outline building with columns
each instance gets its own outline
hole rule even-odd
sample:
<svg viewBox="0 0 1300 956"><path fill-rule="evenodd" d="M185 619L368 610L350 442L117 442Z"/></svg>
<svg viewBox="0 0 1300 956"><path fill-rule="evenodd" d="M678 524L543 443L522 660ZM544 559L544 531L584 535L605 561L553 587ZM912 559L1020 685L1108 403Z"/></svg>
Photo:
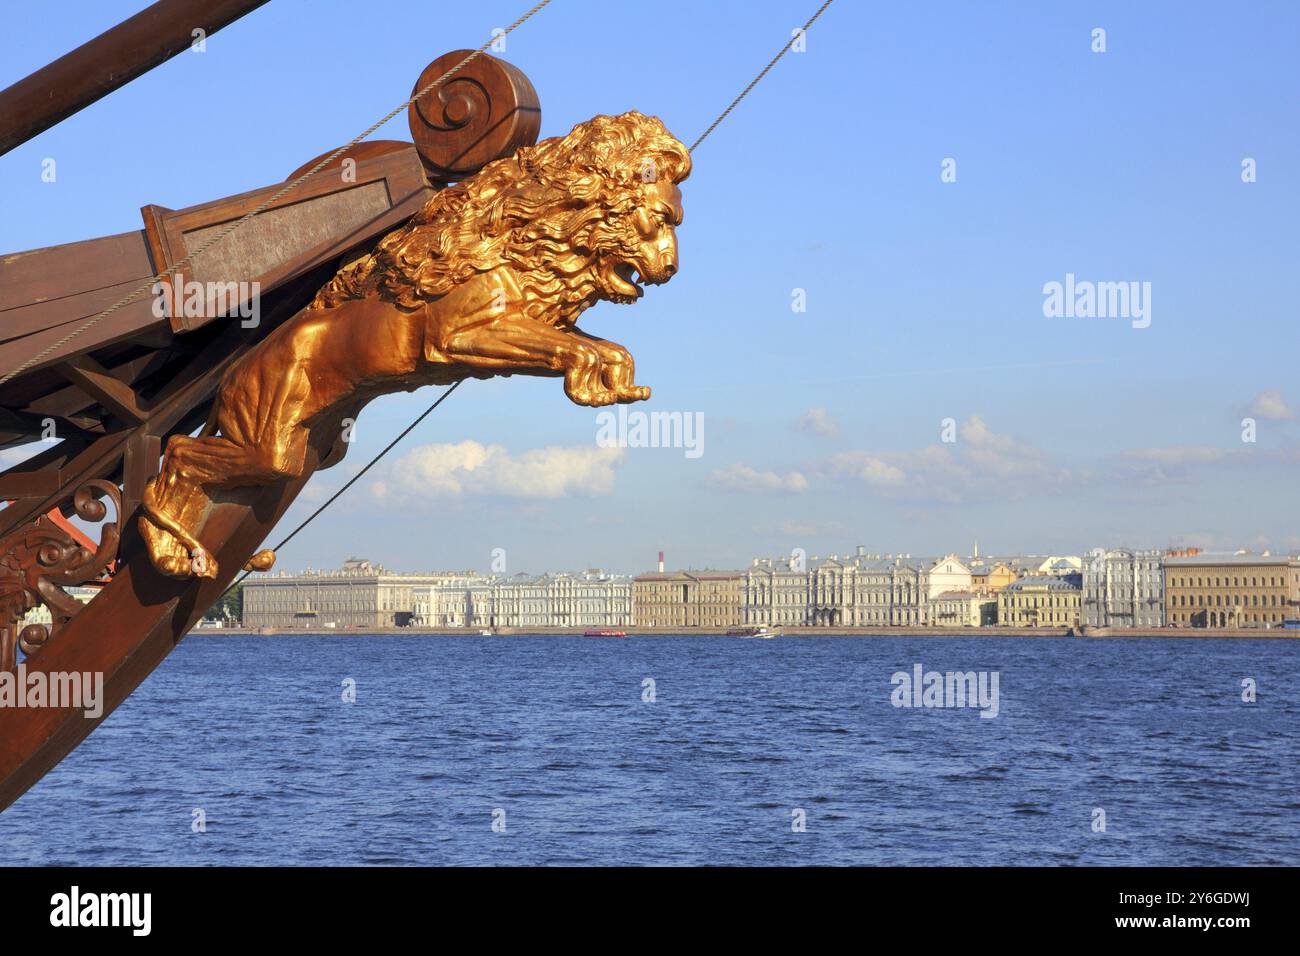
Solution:
<svg viewBox="0 0 1300 956"><path fill-rule="evenodd" d="M742 623L746 625L775 627L804 625L807 621L809 602L809 576L805 566L801 568L796 558L777 561L766 559L755 559L752 565L743 572L742 591Z"/></svg>
<svg viewBox="0 0 1300 956"><path fill-rule="evenodd" d="M837 626L913 626L928 623L929 569L936 563L931 559L912 560L910 556L869 554L860 546L853 555L808 558L801 565L797 559L786 561L757 560L745 573L743 618L746 624L776 626L784 625Z"/></svg>
<svg viewBox="0 0 1300 956"><path fill-rule="evenodd" d="M1163 627L1165 622L1164 579L1162 565L1163 553L1157 550L1105 549L1097 548L1090 552L1084 563L1082 578L1083 621L1089 627L1138 628Z"/></svg>
<svg viewBox="0 0 1300 956"><path fill-rule="evenodd" d="M1078 575L1034 575L1020 578L1007 586L998 594L998 624L1013 627L1071 627L1081 624L1081 605L1082 581Z"/></svg>
<svg viewBox="0 0 1300 956"><path fill-rule="evenodd" d="M995 595L966 590L954 590L941 593L931 598L929 604L929 624L933 626L989 626L997 623L997 599Z"/></svg>
<svg viewBox="0 0 1300 956"><path fill-rule="evenodd" d="M419 575L394 573L363 559L351 559L336 571L310 571L297 575L254 575L244 582L244 623L251 627L314 629L359 629L396 626L489 628L568 627L617 627L631 624L631 579L594 570L579 574L514 575L508 579L465 572Z"/></svg>
<svg viewBox="0 0 1300 956"><path fill-rule="evenodd" d="M309 571L297 575L279 574L253 574L243 582L243 623L249 627L295 628L303 630L341 628L359 629L410 625L414 617L416 591L445 582L454 574L397 574L361 558L350 558L339 570Z"/></svg>
<svg viewBox="0 0 1300 956"><path fill-rule="evenodd" d="M538 575L518 574L505 578L466 576L431 587L418 597L416 624L433 627L505 628L524 629L531 627L618 627L632 624L631 579L594 569L580 574L559 573Z"/></svg>

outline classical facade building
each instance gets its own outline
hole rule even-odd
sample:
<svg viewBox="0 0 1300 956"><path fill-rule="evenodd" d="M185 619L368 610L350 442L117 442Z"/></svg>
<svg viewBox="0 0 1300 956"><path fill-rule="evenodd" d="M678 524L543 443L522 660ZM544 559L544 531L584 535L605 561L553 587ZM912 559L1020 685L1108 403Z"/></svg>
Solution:
<svg viewBox="0 0 1300 956"><path fill-rule="evenodd" d="M943 592L930 598L929 623L934 626L970 626L974 627L994 625L997 620L997 599L995 595L967 590L954 590Z"/></svg>
<svg viewBox="0 0 1300 956"><path fill-rule="evenodd" d="M971 587L971 570L954 553L940 559L930 566L928 585L930 592L927 596L932 599L947 591L969 591Z"/></svg>
<svg viewBox="0 0 1300 956"><path fill-rule="evenodd" d="M428 627L470 627L491 617L493 605L493 587L498 578L469 573L451 577L441 582L417 588L414 593L414 625Z"/></svg>
<svg viewBox="0 0 1300 956"><path fill-rule="evenodd" d="M1034 575L1020 578L1007 586L998 594L998 625L1014 627L1055 627L1078 626L1081 622L1082 581L1078 575Z"/></svg>
<svg viewBox="0 0 1300 956"><path fill-rule="evenodd" d="M675 630L693 629L699 627L734 627L744 623L745 571L699 571L651 572L635 576L632 585L633 622L638 626Z"/></svg>
<svg viewBox="0 0 1300 956"><path fill-rule="evenodd" d="M767 559L756 559L744 573L742 585L742 624L767 627L804 625L807 621L809 602L809 575L806 568L797 570L790 560L774 561Z"/></svg>
<svg viewBox="0 0 1300 956"><path fill-rule="evenodd" d="M693 581L685 571L670 572L659 571L640 574L633 578L633 622L635 626L672 630L684 629L686 625L688 596Z"/></svg>
<svg viewBox="0 0 1300 956"><path fill-rule="evenodd" d="M418 589L442 583L451 575L410 575L393 573L364 559L351 558L339 570L308 571L298 575L276 574L254 574L243 582L243 624L252 627L298 628L302 629L335 628L359 629L410 625L414 617L415 596Z"/></svg>
<svg viewBox="0 0 1300 956"><path fill-rule="evenodd" d="M1161 627L1165 624L1164 578L1162 568L1163 553L1159 551L1136 551L1124 548L1107 550L1098 548L1088 554L1083 571L1083 622L1090 627L1149 628Z"/></svg>
<svg viewBox="0 0 1300 956"><path fill-rule="evenodd" d="M854 558L849 566L848 582L843 591L846 601L830 615L824 615L821 623L857 626L916 626L928 623L929 569L934 562L924 559L913 560L907 555L860 555Z"/></svg>
<svg viewBox="0 0 1300 956"><path fill-rule="evenodd" d="M631 579L593 571L582 575L560 574L544 574L536 577L516 576L492 585L492 618L485 626L518 628L539 627L603 627L631 625Z"/></svg>
<svg viewBox="0 0 1300 956"><path fill-rule="evenodd" d="M592 570L581 574L515 575L505 579L464 576L429 588L416 599L416 623L432 627L509 628L524 629L532 627L609 627L628 626L632 623L630 578Z"/></svg>
<svg viewBox="0 0 1300 956"><path fill-rule="evenodd" d="M506 579L463 572L427 575L396 574L362 559L350 559L340 571L313 571L298 575L253 575L244 584L244 623L251 627L318 629L406 626L488 628L569 627L617 627L631 624L631 579L594 570L579 574L516 575Z"/></svg>
<svg viewBox="0 0 1300 956"><path fill-rule="evenodd" d="M1283 626L1285 622L1300 620L1300 558L1246 553L1225 554L1185 552L1172 554L1164 559L1165 614L1169 624L1184 627L1213 627L1270 628Z"/></svg>
<svg viewBox="0 0 1300 956"><path fill-rule="evenodd" d="M809 557L800 571L797 564L758 559L745 573L743 618L746 624L762 625L803 624L815 626L916 626L928 621L929 573L935 561L902 555L867 554L860 546L853 556Z"/></svg>

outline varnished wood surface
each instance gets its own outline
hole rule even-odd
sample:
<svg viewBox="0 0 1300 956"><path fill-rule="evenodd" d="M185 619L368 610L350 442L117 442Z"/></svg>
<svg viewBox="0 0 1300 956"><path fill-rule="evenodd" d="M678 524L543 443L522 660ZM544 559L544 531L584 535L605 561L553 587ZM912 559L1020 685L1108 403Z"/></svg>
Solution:
<svg viewBox="0 0 1300 956"><path fill-rule="evenodd" d="M266 0L161 0L0 92L0 155L10 150L122 86L192 45L194 28L203 28L209 36L268 1ZM141 135L149 118L142 118Z"/></svg>

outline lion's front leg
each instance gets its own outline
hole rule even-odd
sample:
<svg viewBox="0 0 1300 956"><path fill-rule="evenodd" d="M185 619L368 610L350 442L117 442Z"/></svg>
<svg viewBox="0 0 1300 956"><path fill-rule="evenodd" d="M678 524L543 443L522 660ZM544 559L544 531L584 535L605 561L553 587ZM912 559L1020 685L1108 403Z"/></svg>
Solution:
<svg viewBox="0 0 1300 956"><path fill-rule="evenodd" d="M606 383L606 355L598 344L610 345L583 335L554 328L531 320L522 319L515 321L502 320L453 332L439 342L439 349L448 361L509 374L563 375L565 392L574 403L590 406L600 406L636 399L621 396L620 388ZM630 363L630 355L615 345L624 360ZM621 382L628 372L610 372Z"/></svg>
<svg viewBox="0 0 1300 956"><path fill-rule="evenodd" d="M635 363L629 351L624 347L613 342L595 337L574 328L575 333L579 335L599 352L601 357L601 381L606 388L615 393L617 403L631 403L648 399L651 393L651 388L634 384L635 374Z"/></svg>

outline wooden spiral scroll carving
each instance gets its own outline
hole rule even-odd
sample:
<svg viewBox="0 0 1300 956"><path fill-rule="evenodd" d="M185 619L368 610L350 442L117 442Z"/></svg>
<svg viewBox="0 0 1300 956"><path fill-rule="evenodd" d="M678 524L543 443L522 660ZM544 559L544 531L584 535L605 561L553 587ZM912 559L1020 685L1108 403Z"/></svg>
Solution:
<svg viewBox="0 0 1300 956"><path fill-rule="evenodd" d="M410 131L432 182L455 182L476 173L489 162L512 154L517 149L535 144L540 130L541 113L537 94L528 78L511 64L481 53L431 92L416 100L408 109ZM413 88L413 95L463 61L473 51L460 49L441 56L426 67Z"/></svg>
<svg viewBox="0 0 1300 956"><path fill-rule="evenodd" d="M104 522L109 512L101 498L108 498L114 505L114 520L102 526L99 543L91 550L84 541L45 514L0 539L0 670L12 670L16 662L15 648L19 646L28 657L37 654L83 606L62 588L103 580L118 551L121 496L117 485L96 478L77 488L71 499L76 516L88 522ZM49 608L53 622L50 628L35 623L18 630L17 623L26 612L42 604Z"/></svg>

